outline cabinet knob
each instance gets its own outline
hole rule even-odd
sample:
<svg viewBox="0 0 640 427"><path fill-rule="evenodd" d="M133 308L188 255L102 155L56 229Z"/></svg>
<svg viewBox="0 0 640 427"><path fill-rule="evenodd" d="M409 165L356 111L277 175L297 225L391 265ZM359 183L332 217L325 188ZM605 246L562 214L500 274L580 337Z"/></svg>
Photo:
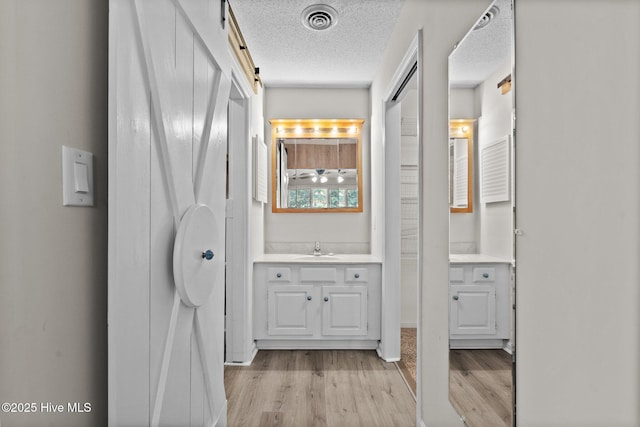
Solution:
<svg viewBox="0 0 640 427"><path fill-rule="evenodd" d="M202 259L210 260L213 259L214 255L213 251L211 250L207 250L202 252Z"/></svg>
<svg viewBox="0 0 640 427"><path fill-rule="evenodd" d="M484 278L488 278L489 277L489 273L486 273L486 272L482 274L483 279Z"/></svg>
<svg viewBox="0 0 640 427"><path fill-rule="evenodd" d="M359 273L355 273L354 276L356 279L360 277L360 274Z"/></svg>
<svg viewBox="0 0 640 427"><path fill-rule="evenodd" d="M324 297L324 301L327 302L329 301L329 297Z"/></svg>
<svg viewBox="0 0 640 427"><path fill-rule="evenodd" d="M305 298L309 301L313 300L312 299L312 296L310 295L309 295Z"/></svg>
<svg viewBox="0 0 640 427"><path fill-rule="evenodd" d="M453 295L453 300L458 301L459 299L459 298L456 294L454 297Z"/></svg>
<svg viewBox="0 0 640 427"><path fill-rule="evenodd" d="M276 276L277 278L281 278L282 277L282 273L277 273Z"/></svg>

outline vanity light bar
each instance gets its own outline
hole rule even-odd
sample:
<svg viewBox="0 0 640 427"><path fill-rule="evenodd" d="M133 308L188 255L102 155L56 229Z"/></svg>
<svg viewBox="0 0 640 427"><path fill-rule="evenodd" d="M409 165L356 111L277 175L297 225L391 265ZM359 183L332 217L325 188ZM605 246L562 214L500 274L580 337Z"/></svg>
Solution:
<svg viewBox="0 0 640 427"><path fill-rule="evenodd" d="M312 138L324 135L331 137L345 137L359 134L364 120L358 119L342 119L312 120L313 125L309 127L309 120L289 119L274 119L270 121L278 136L287 137L305 137ZM301 127L301 122L305 122L305 127Z"/></svg>
<svg viewBox="0 0 640 427"><path fill-rule="evenodd" d="M291 128L277 127L277 133L280 134L334 134L338 133L347 134L358 134L358 130L356 127L342 128L332 127L334 128L321 128L317 127L311 128L307 128L297 127Z"/></svg>

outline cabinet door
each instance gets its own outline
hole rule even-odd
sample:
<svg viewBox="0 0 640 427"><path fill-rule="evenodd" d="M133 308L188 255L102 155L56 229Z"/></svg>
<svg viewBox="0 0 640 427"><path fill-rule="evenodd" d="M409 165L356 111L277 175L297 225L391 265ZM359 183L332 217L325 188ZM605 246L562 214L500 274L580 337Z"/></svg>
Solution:
<svg viewBox="0 0 640 427"><path fill-rule="evenodd" d="M268 306L268 335L295 335L300 336L313 334L313 286L307 285L269 285L267 294Z"/></svg>
<svg viewBox="0 0 640 427"><path fill-rule="evenodd" d="M485 334L490 335L496 333L496 309L495 302L496 298L495 287L488 285L451 285L450 326L450 335L465 334Z"/></svg>
<svg viewBox="0 0 640 427"><path fill-rule="evenodd" d="M322 286L322 331L323 335L332 336L354 336L367 335L367 288L364 286Z"/></svg>

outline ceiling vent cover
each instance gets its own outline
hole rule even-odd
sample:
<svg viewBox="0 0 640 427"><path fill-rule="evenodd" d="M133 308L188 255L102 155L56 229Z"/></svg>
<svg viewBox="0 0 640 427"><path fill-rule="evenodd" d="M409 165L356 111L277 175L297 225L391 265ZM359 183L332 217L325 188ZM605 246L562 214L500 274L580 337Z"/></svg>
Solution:
<svg viewBox="0 0 640 427"><path fill-rule="evenodd" d="M320 4L312 5L306 8L302 13L302 22L304 26L312 30L325 30L336 25L338 16L337 11L328 5Z"/></svg>
<svg viewBox="0 0 640 427"><path fill-rule="evenodd" d="M494 19L498 17L500 10L497 6L494 5L482 16L475 26L473 30L478 30L484 28L490 24Z"/></svg>

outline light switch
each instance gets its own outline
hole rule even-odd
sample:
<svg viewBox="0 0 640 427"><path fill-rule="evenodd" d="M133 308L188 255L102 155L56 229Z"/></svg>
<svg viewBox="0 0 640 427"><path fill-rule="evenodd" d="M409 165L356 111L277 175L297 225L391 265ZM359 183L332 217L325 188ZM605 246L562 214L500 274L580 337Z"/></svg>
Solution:
<svg viewBox="0 0 640 427"><path fill-rule="evenodd" d="M74 163L75 193L89 193L88 172L88 168L87 164L75 162Z"/></svg>
<svg viewBox="0 0 640 427"><path fill-rule="evenodd" d="M63 206L93 206L93 154L85 151L63 146L62 151L63 198Z"/></svg>

